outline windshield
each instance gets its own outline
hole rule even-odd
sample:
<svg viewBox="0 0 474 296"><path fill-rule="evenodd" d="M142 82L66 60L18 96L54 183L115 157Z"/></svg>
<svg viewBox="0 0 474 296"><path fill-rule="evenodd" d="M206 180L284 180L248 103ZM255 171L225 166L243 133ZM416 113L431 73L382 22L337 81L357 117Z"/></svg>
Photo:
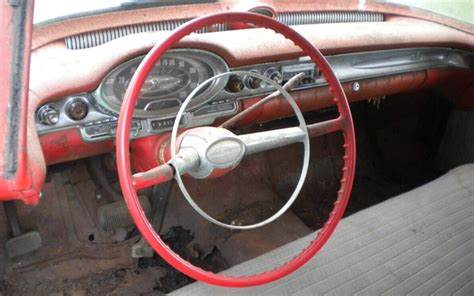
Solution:
<svg viewBox="0 0 474 296"><path fill-rule="evenodd" d="M83 0L79 1L59 0L35 0L34 20L34 24L47 21L58 18L75 15L79 15L94 11L108 9L118 7L123 0Z"/></svg>
<svg viewBox="0 0 474 296"><path fill-rule="evenodd" d="M48 22L58 19L106 11L122 9L127 9L146 6L158 6L210 2L216 2L219 0L82 0L78 1L62 0L35 0L34 23ZM474 0L385 0L371 0L373 1L390 3L409 6L431 11L440 14L468 23L473 24L474 16ZM358 0L365 4L366 0ZM298 1L295 1L295 7Z"/></svg>
<svg viewBox="0 0 474 296"><path fill-rule="evenodd" d="M385 2L404 5L418 8L430 11L439 14L447 16L467 23L474 24L474 0L407 0L378 0L381 2Z"/></svg>
<svg viewBox="0 0 474 296"><path fill-rule="evenodd" d="M60 19L68 18L90 14L94 14L107 11L121 10L146 7L155 6L165 6L185 4L202 3L216 2L219 0L82 0L78 1L64 0L35 0L34 20L34 24L53 21Z"/></svg>

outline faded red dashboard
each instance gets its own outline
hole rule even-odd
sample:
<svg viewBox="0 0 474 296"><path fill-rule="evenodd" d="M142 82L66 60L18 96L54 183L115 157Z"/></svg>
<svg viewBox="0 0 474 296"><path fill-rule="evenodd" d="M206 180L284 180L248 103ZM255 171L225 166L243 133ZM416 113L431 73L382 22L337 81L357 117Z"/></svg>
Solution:
<svg viewBox="0 0 474 296"><path fill-rule="evenodd" d="M191 18L196 16L196 5L189 5L178 11L167 8L146 9L73 19L36 28L33 43L34 50L32 54L29 111L34 114L40 105L73 94L93 91L113 68L130 59L144 54L168 32L150 32L129 35L92 48L71 51L65 46L64 37L74 34L134 23L179 18ZM474 42L470 31L473 27L461 25L455 29L432 21L441 22L446 19L436 19L418 20L404 10L389 11L385 5L376 5L371 8L386 13L385 21L376 23L348 23L301 25L294 28L328 55L402 48L440 47L461 49L470 52L474 51ZM260 29L249 29L190 35L179 44L180 48L204 49L222 57L231 68L296 59L300 57L300 51L292 43L268 30ZM433 87L443 88L459 81L464 82L456 89L465 89L472 84L472 69L435 68L359 79L360 89L355 92L352 82L344 82L343 86L349 100L353 102L375 97ZM71 128L40 135L39 139L46 164L54 164L114 150L113 140L90 142L83 141L77 128ZM332 105L330 93L326 86L291 92L303 111L317 110ZM245 123L262 122L291 115L290 108L276 99L248 117ZM228 10L233 8L221 2L214 5L200 5L199 10L208 13ZM316 8L309 0L297 9L324 10L335 7L328 4ZM257 102L261 95L239 101L239 109L244 109ZM276 11L291 11L293 6L277 1L271 1ZM30 138L36 129L34 116L30 116Z"/></svg>
<svg viewBox="0 0 474 296"><path fill-rule="evenodd" d="M370 98L417 90L436 86L441 87L449 85L456 81L465 81L468 85L466 78L471 77L469 84L473 82L472 76L468 71L447 69L433 69L433 70L394 75L385 77L360 80L360 91L354 91L352 82L343 83L343 87L349 100L353 102L364 100ZM115 147L113 139L96 142L86 142L82 140L79 130L75 128L71 128L42 135L39 137L44 156L47 164L53 164L113 151ZM319 87L321 88L291 92L302 111L309 111L334 106L331 93L327 87ZM244 120L240 121L239 124L257 123L292 115L292 110L283 100L275 99L247 116ZM240 110L245 109L257 102L262 97L256 97L241 101L239 106Z"/></svg>

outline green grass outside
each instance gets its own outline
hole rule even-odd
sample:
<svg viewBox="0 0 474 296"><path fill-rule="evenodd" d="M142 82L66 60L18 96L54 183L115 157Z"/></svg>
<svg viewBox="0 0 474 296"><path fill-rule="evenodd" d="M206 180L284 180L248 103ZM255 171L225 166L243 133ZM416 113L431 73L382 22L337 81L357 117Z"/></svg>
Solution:
<svg viewBox="0 0 474 296"><path fill-rule="evenodd" d="M474 24L474 0L386 0L386 2L398 3L405 5L419 8L432 11L433 12L451 17L462 21L467 23Z"/></svg>

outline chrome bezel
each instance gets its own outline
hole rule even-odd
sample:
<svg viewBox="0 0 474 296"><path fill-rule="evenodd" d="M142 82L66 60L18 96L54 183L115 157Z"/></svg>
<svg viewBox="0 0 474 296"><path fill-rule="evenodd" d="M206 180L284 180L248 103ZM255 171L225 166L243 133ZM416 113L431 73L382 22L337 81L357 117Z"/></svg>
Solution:
<svg viewBox="0 0 474 296"><path fill-rule="evenodd" d="M175 56L180 59L194 61L204 64L214 71L208 75L211 77L221 73L226 73L229 69L227 63L219 56L211 52L197 49L174 49L168 51L163 57ZM97 104L117 114L120 112L121 103L117 104L111 100L106 98L103 93L107 79L116 74L133 65L138 65L145 56L143 55L134 58L118 66L107 74L93 94ZM221 92L226 87L228 77L223 77L223 78L214 82L201 94L197 98L196 103L188 107L186 111L192 111L202 106L211 100ZM134 118L148 118L160 116L167 116L175 114L179 109L180 106L154 111L140 110L134 110ZM165 97L158 98L154 101L176 99L171 96L167 96Z"/></svg>

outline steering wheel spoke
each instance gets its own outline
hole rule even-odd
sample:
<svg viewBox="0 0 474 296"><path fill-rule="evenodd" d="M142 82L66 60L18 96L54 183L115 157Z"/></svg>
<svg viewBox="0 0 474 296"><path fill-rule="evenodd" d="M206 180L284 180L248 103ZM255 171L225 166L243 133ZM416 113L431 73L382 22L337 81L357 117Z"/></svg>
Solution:
<svg viewBox="0 0 474 296"><path fill-rule="evenodd" d="M281 147L295 143L304 142L305 132L302 127L291 127L287 128L254 133L237 136L240 140L242 140L246 147L245 155L247 155ZM321 136L335 132L344 130L344 119L341 117L338 118L307 125L308 132L310 137L316 137Z"/></svg>
<svg viewBox="0 0 474 296"><path fill-rule="evenodd" d="M133 183L135 190L139 190L147 187L163 183L172 180L174 177L177 170L181 174L185 174L199 166L200 158L198 154L194 149L190 148L183 148L176 156L176 161L173 165L169 163L163 164L144 172L137 173L133 175Z"/></svg>
<svg viewBox="0 0 474 296"><path fill-rule="evenodd" d="M132 176L134 188L138 191L147 187L163 183L172 180L174 176L174 170L172 166L168 164L164 164L144 172L137 173Z"/></svg>
<svg viewBox="0 0 474 296"><path fill-rule="evenodd" d="M245 155L247 155L281 147L289 145L295 143L304 141L306 134L302 127L291 127L289 128L280 129L274 130L254 133L237 136L244 143L246 148Z"/></svg>
<svg viewBox="0 0 474 296"><path fill-rule="evenodd" d="M317 137L329 134L335 132L344 130L344 120L342 117L338 117L338 118L321 122L316 123L307 125L307 127L310 137Z"/></svg>

